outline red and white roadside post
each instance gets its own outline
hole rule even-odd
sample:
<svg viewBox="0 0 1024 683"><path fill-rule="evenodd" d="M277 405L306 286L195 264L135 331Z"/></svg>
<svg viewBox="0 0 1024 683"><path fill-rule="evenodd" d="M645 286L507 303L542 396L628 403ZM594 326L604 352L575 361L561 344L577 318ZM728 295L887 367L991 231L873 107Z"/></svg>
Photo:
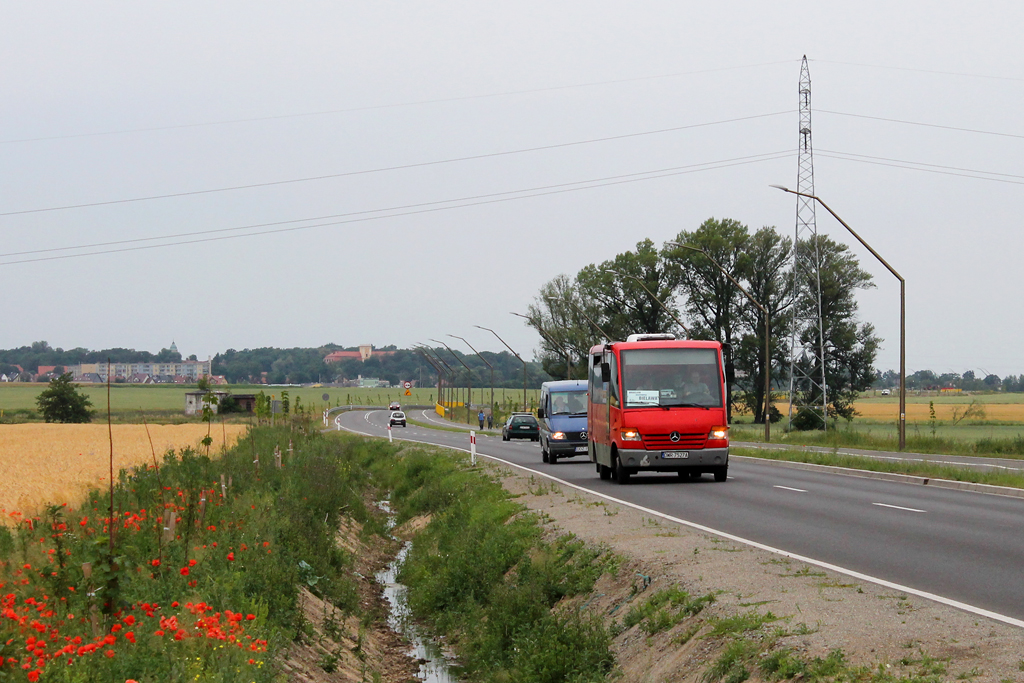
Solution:
<svg viewBox="0 0 1024 683"><path fill-rule="evenodd" d="M389 420L389 423L387 427L389 440L389 443L393 443L392 427Z"/></svg>
<svg viewBox="0 0 1024 683"><path fill-rule="evenodd" d="M471 465L475 466L476 462L476 432L471 430L470 433L471 459Z"/></svg>

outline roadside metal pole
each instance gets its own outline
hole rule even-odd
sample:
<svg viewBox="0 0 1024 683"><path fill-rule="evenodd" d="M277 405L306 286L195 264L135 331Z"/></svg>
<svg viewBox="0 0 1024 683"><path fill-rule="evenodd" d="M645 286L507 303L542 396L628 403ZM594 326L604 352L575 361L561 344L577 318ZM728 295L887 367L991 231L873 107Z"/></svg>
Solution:
<svg viewBox="0 0 1024 683"><path fill-rule="evenodd" d="M761 311L765 318L765 355L764 359L765 381L764 415L765 435L765 442L770 444L770 403L771 399L770 384L770 366L771 362L770 349L770 317L766 308L754 299L744 287L715 259L703 249L689 245L668 241L668 245L681 247L704 254L746 297L749 301Z"/></svg>
<svg viewBox="0 0 1024 683"><path fill-rule="evenodd" d="M442 341L431 339L431 341L434 341L443 345L467 370L468 381L468 388L467 399L465 403L467 418L467 424L471 423L470 414L470 404L472 385L472 371L450 347Z"/></svg>
<svg viewBox="0 0 1024 683"><path fill-rule="evenodd" d="M480 359L490 370L490 402L489 409L493 416L494 396L494 368L467 340L459 336L449 334L448 336L459 339L466 343ZM482 389L481 391L481 399L483 396Z"/></svg>
<svg viewBox="0 0 1024 683"><path fill-rule="evenodd" d="M561 349L566 359L567 367L567 379L572 379L572 360L571 351L565 346L558 342L548 334L544 332L543 328L538 323L535 328L541 336L554 346ZM529 317L515 312L510 312L510 314L523 318L533 324L533 320Z"/></svg>
<svg viewBox="0 0 1024 683"><path fill-rule="evenodd" d="M555 297L545 297L546 300L567 303L583 316L586 320L602 334L608 342L612 341L611 337L578 306L570 300L564 298L560 299Z"/></svg>
<svg viewBox="0 0 1024 683"><path fill-rule="evenodd" d="M515 351L492 329L484 327L475 324L474 327L491 332L511 353L523 363L523 410L525 413L528 409L527 398L527 362Z"/></svg>
<svg viewBox="0 0 1024 683"><path fill-rule="evenodd" d="M900 281L900 305L901 311L900 334L900 398L898 428L899 432L899 451L904 451L906 447L906 387L905 342L906 337L905 324L905 279L884 259L854 230L823 201L817 196L788 189L784 186L773 185L770 186L788 193L812 199L822 206L862 244L875 258Z"/></svg>

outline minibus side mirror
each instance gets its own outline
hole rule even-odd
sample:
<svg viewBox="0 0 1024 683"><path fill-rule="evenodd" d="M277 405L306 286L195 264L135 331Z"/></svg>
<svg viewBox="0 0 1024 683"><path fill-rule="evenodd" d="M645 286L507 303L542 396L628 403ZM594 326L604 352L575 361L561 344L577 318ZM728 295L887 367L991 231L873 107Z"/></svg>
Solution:
<svg viewBox="0 0 1024 683"><path fill-rule="evenodd" d="M609 362L601 362L601 378L603 383L609 383L611 380L611 370Z"/></svg>

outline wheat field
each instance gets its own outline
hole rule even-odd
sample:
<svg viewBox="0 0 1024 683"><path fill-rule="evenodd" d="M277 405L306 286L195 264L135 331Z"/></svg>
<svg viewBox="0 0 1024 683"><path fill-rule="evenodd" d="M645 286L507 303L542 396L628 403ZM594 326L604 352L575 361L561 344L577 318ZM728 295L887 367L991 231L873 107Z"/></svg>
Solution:
<svg viewBox="0 0 1024 683"><path fill-rule="evenodd" d="M37 514L47 503L66 503L75 507L89 487L106 486L110 463L110 449L107 424L46 424L30 423L26 424L0 425L0 510L3 520L11 521L10 513ZM113 457L115 477L121 468L154 462L145 425L113 424ZM198 445L207 433L207 424L182 424L178 425L150 425L148 429L159 462L166 450ZM210 448L212 453L220 450L226 439L230 447L247 428L243 425L226 425L214 424L210 432L213 442Z"/></svg>

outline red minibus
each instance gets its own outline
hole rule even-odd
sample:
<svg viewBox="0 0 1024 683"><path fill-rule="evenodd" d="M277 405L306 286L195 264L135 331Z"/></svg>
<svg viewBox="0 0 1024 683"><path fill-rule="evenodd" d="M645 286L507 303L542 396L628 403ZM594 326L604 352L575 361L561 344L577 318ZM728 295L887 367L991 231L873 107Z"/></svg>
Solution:
<svg viewBox="0 0 1024 683"><path fill-rule="evenodd" d="M595 346L590 350L588 395L589 454L602 479L614 479L621 484L627 483L631 475L642 472L676 472L680 479L697 478L709 471L718 482L726 481L728 468L728 429L725 378L721 343L713 341L679 340L670 334L629 335L627 342L613 342Z"/></svg>

